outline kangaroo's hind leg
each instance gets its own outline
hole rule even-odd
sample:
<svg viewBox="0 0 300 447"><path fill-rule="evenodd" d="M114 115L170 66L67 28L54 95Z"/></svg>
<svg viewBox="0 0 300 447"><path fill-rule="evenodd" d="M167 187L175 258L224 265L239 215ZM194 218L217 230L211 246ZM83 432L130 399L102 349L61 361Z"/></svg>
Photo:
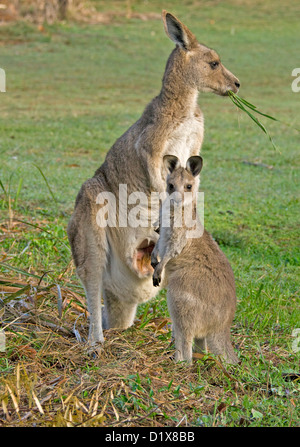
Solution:
<svg viewBox="0 0 300 447"><path fill-rule="evenodd" d="M104 300L103 325L104 329L114 328L125 329L129 327L133 324L136 313L137 303L133 302L128 302L123 300L119 298L109 290L105 290L103 293Z"/></svg>
<svg viewBox="0 0 300 447"><path fill-rule="evenodd" d="M104 342L102 327L101 302L101 295L103 275L107 263L108 251L108 247L106 233L106 229L96 224L95 207L95 203L92 196L92 189L93 183L91 182L90 189L83 187L79 194L74 212L68 225L68 236L71 247L76 270L85 290L88 309L90 315L89 338L89 344L94 345L98 342Z"/></svg>
<svg viewBox="0 0 300 447"><path fill-rule="evenodd" d="M101 310L102 306L101 301L101 294L103 270L105 267L106 249L104 246L100 247L95 246L90 237L85 239L84 243L85 245L85 249L88 254L82 263L78 264L76 271L81 281L85 291L88 309L90 317L89 330L89 341L90 345L94 345L95 343L104 341L102 327L102 319Z"/></svg>

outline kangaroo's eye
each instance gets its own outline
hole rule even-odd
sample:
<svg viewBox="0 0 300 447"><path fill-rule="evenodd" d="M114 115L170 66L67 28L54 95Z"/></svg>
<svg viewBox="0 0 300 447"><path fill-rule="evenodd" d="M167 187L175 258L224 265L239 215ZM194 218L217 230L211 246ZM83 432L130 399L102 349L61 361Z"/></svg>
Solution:
<svg viewBox="0 0 300 447"><path fill-rule="evenodd" d="M211 62L210 65L212 69L214 69L218 67L219 66L219 62L217 61L213 61L215 62Z"/></svg>
<svg viewBox="0 0 300 447"><path fill-rule="evenodd" d="M189 190L193 189L192 188L192 186L193 185L190 184L186 185L186 189Z"/></svg>

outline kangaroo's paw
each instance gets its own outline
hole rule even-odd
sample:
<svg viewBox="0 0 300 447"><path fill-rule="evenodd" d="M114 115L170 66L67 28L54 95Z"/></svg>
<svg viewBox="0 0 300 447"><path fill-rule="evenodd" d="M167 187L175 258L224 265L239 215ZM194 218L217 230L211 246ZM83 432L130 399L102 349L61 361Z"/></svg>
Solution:
<svg viewBox="0 0 300 447"><path fill-rule="evenodd" d="M153 284L156 288L157 287L160 285L161 281L161 274L155 271L153 275Z"/></svg>

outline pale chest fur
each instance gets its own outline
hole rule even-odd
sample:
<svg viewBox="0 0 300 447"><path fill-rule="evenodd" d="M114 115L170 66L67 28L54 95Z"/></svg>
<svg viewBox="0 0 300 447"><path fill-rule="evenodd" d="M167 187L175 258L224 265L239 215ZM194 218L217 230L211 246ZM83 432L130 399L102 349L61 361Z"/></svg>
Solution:
<svg viewBox="0 0 300 447"><path fill-rule="evenodd" d="M178 157L180 161L182 166L185 166L187 160L192 154L199 153L203 139L204 129L203 117L197 117L193 116L186 120L176 128L166 142L163 153L163 155L174 155Z"/></svg>

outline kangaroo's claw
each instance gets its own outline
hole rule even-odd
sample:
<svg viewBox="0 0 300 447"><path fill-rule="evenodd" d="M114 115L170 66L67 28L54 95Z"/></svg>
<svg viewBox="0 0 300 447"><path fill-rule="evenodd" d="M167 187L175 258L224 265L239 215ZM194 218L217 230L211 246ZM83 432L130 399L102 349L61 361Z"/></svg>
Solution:
<svg viewBox="0 0 300 447"><path fill-rule="evenodd" d="M153 276L153 284L156 288L157 287L159 286L161 281L161 277L159 276Z"/></svg>

